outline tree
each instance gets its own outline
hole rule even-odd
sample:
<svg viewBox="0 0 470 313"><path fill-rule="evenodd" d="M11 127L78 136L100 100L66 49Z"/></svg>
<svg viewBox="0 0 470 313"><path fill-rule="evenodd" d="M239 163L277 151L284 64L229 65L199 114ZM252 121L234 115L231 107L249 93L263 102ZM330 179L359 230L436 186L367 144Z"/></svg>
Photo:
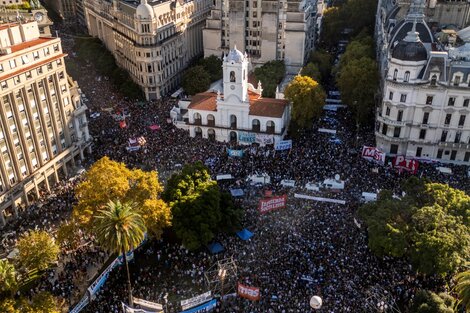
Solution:
<svg viewBox="0 0 470 313"><path fill-rule="evenodd" d="M470 198L462 191L451 188L447 185L427 182L419 182L415 187L409 181L404 186L407 194L401 199L393 199L389 191L385 197L382 191L377 201L360 207L359 214L368 227L369 247L376 255L388 255L396 257L407 257L418 271L423 274L444 276L448 274L452 274L470 258L470 228L469 218ZM416 181L415 177L412 181Z"/></svg>
<svg viewBox="0 0 470 313"><path fill-rule="evenodd" d="M257 82L261 81L263 89L263 96L266 97L274 98L277 86L281 82L284 77L285 73L285 65L283 61L270 61L259 67L254 70L255 78Z"/></svg>
<svg viewBox="0 0 470 313"><path fill-rule="evenodd" d="M355 40L350 42L347 47L345 52L341 57L339 65L340 69L344 66L348 64L353 60L357 60L366 57L373 59L375 51L374 50L373 41L372 37L368 36L370 37L365 37L360 40Z"/></svg>
<svg viewBox="0 0 470 313"><path fill-rule="evenodd" d="M139 169L130 170L122 163L110 160L108 157L104 157L93 164L86 174L85 181L79 184L76 189L76 195L78 202L74 209L74 216L80 225L90 228L93 217L98 211L107 207L110 200L118 200L124 203L133 203L137 211L143 216L150 235L154 235L161 234L163 228L170 225L171 215L170 208L159 201L159 196L163 189L158 180L158 173L155 171L146 172ZM156 218L163 218L157 221ZM155 211L148 211L152 209Z"/></svg>
<svg viewBox="0 0 470 313"><path fill-rule="evenodd" d="M126 253L139 245L143 241L146 230L145 224L143 219L132 207L130 203L121 204L119 200L115 202L109 201L106 210L100 210L98 215L95 216L93 233L95 234L97 240L102 247L112 252L121 253L124 261L127 274L127 281L129 296L129 303L133 305L132 294L132 290Z"/></svg>
<svg viewBox="0 0 470 313"><path fill-rule="evenodd" d="M342 97L342 101L348 105L353 113L357 122L362 125L370 124L373 120L373 116L375 104L375 95L378 89L378 81L379 79L377 65L375 60L365 57L359 59L355 59L343 66L337 78L337 83Z"/></svg>
<svg viewBox="0 0 470 313"><path fill-rule="evenodd" d="M300 75L303 76L307 76L318 82L319 81L321 81L321 74L319 68L316 64L309 62L306 66L302 68Z"/></svg>
<svg viewBox="0 0 470 313"><path fill-rule="evenodd" d="M320 35L321 37L321 41L324 45L328 47L332 47L336 45L341 38L341 33L347 24L346 12L339 7L331 7L324 10L323 14L322 23L322 27Z"/></svg>
<svg viewBox="0 0 470 313"><path fill-rule="evenodd" d="M456 275L455 278L456 284L453 290L457 293L458 297L458 305L465 309L467 313L470 312L470 270L467 270Z"/></svg>
<svg viewBox="0 0 470 313"><path fill-rule="evenodd" d="M314 118L316 118L320 116L326 97L325 93L319 84L314 80L309 77L297 75L286 88L284 93L286 98L292 102L292 120L302 128L311 127Z"/></svg>
<svg viewBox="0 0 470 313"><path fill-rule="evenodd" d="M309 63L314 63L318 68L320 72L323 84L324 85L326 85L328 79L329 79L332 67L332 59L331 54L324 50L319 49L319 50L314 51L310 54L309 59Z"/></svg>
<svg viewBox="0 0 470 313"><path fill-rule="evenodd" d="M182 81L181 85L187 94L194 95L208 90L210 86L211 80L210 74L200 65L195 66L191 67L184 72L182 77Z"/></svg>
<svg viewBox="0 0 470 313"><path fill-rule="evenodd" d="M410 311L412 313L454 313L453 307L455 302L455 299L449 295L444 293L436 294L432 292L424 290L419 290L414 297Z"/></svg>
<svg viewBox="0 0 470 313"><path fill-rule="evenodd" d="M222 60L216 56L214 55L209 56L209 57L201 59L197 64L203 66L207 73L209 73L211 81L216 81L222 79L223 73L222 64Z"/></svg>
<svg viewBox="0 0 470 313"><path fill-rule="evenodd" d="M0 294L11 293L16 289L17 284L16 275L16 271L13 265L6 259L2 259L4 260L0 260Z"/></svg>
<svg viewBox="0 0 470 313"><path fill-rule="evenodd" d="M81 242L80 229L78 223L72 220L73 221L63 223L59 228L57 234L57 240L60 246L68 250L76 250L79 246Z"/></svg>
<svg viewBox="0 0 470 313"><path fill-rule="evenodd" d="M0 312L7 313L22 313L21 311L16 308L16 304L15 300L10 298L8 298L0 300Z"/></svg>
<svg viewBox="0 0 470 313"><path fill-rule="evenodd" d="M175 174L169 179L163 195L163 199L170 203L173 217L173 228L176 234L182 241L184 246L191 250L195 250L209 243L215 236L218 231L225 230L230 230L239 226L241 215L240 209L227 201L227 195L222 196L216 181L211 180L208 169L200 162L185 165L180 174ZM225 204L224 208L220 207Z"/></svg>
<svg viewBox="0 0 470 313"><path fill-rule="evenodd" d="M42 291L34 295L31 300L23 297L15 299L9 298L4 299L0 303L0 312L5 313L60 313L59 306L55 297L53 297L50 293Z"/></svg>
<svg viewBox="0 0 470 313"><path fill-rule="evenodd" d="M45 231L35 230L23 234L20 238L17 245L19 252L18 256L20 264L26 269L33 269L44 270L48 268L51 264L57 260L60 249L50 234Z"/></svg>

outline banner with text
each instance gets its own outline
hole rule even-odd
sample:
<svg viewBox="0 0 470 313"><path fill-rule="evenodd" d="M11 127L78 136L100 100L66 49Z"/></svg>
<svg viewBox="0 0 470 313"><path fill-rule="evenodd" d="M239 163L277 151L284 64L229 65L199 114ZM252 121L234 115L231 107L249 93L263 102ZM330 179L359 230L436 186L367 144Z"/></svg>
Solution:
<svg viewBox="0 0 470 313"><path fill-rule="evenodd" d="M228 156L233 157L243 157L243 150L237 150L231 149L227 149L228 155Z"/></svg>
<svg viewBox="0 0 470 313"><path fill-rule="evenodd" d="M377 162L383 165L384 163L385 165L385 153L375 147L363 146L362 153L362 157L368 160Z"/></svg>
<svg viewBox="0 0 470 313"><path fill-rule="evenodd" d="M275 146L275 150L288 150L292 148L292 140L284 140L276 142Z"/></svg>
<svg viewBox="0 0 470 313"><path fill-rule="evenodd" d="M251 143L255 143L256 141L256 135L255 133L245 132L239 132L239 140L240 142Z"/></svg>
<svg viewBox="0 0 470 313"><path fill-rule="evenodd" d="M255 138L255 142L260 144L263 145L273 144L274 142L273 136L272 135L260 134L256 134Z"/></svg>
<svg viewBox="0 0 470 313"><path fill-rule="evenodd" d="M133 308L123 303L122 302L122 306L124 313L159 313L164 312L160 310L160 311L151 310L139 309Z"/></svg>
<svg viewBox="0 0 470 313"><path fill-rule="evenodd" d="M260 300L260 289L256 287L252 287L244 285L240 283L238 283L237 287L237 291L239 296L253 301L257 301Z"/></svg>
<svg viewBox="0 0 470 313"><path fill-rule="evenodd" d="M411 174L416 174L419 166L419 161L417 160L407 158L404 156L397 156L393 158L393 164L394 168L411 172Z"/></svg>
<svg viewBox="0 0 470 313"><path fill-rule="evenodd" d="M182 310L186 310L195 306L199 305L212 299L211 291L207 291L209 292L204 293L192 298L184 300L181 301L181 304Z"/></svg>
<svg viewBox="0 0 470 313"><path fill-rule="evenodd" d="M208 312L214 309L217 305L217 300L215 299L212 300L199 306L180 312L183 313L201 313Z"/></svg>
<svg viewBox="0 0 470 313"><path fill-rule="evenodd" d="M261 214L264 214L276 209L285 208L286 206L287 199L287 195L282 195L284 196L278 196L267 199L264 199L260 200L259 204L258 209Z"/></svg>
<svg viewBox="0 0 470 313"><path fill-rule="evenodd" d="M158 303L153 302L138 298L134 297L133 298L134 305L139 305L142 309L149 310L154 310L157 312L163 312L163 305Z"/></svg>

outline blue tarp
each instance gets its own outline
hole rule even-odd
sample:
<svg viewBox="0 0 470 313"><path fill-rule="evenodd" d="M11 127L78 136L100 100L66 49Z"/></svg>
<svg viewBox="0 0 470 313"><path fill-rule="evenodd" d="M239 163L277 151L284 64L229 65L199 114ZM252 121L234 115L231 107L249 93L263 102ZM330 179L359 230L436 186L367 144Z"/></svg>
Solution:
<svg viewBox="0 0 470 313"><path fill-rule="evenodd" d="M216 242L216 243L209 244L208 247L209 251L213 254L216 254L221 252L225 250L224 249L223 246L219 243Z"/></svg>
<svg viewBox="0 0 470 313"><path fill-rule="evenodd" d="M244 229L236 233L240 239L245 240L246 240L250 239L253 235L253 233L246 229Z"/></svg>
<svg viewBox="0 0 470 313"><path fill-rule="evenodd" d="M244 195L244 191L241 189L230 189L231 195L234 197L239 197Z"/></svg>
<svg viewBox="0 0 470 313"><path fill-rule="evenodd" d="M217 304L217 300L215 299L201 305L190 309L185 311L179 312L182 313L197 313L208 312L215 308Z"/></svg>

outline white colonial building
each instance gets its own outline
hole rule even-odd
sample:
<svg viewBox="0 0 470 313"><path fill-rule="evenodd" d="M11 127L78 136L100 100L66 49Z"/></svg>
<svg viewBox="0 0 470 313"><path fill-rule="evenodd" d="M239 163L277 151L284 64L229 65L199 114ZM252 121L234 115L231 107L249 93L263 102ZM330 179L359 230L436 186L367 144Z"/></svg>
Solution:
<svg viewBox="0 0 470 313"><path fill-rule="evenodd" d="M424 19L424 2L416 0L411 6L407 16L402 20L396 22L384 36L389 44L384 47L387 57L383 64L383 96L382 103L377 113L376 134L377 147L390 155L405 155L411 157L430 159L453 163L470 162L470 156L470 51L467 45L445 51L434 38L433 34Z"/></svg>
<svg viewBox="0 0 470 313"><path fill-rule="evenodd" d="M290 120L290 106L287 100L262 97L262 88L259 82L256 89L248 80L248 75L250 62L247 56L235 48L223 57L223 73L222 92L214 92L210 91L198 94L192 97L185 115L187 122L183 125L179 124L183 128L189 129L190 137L201 137L224 142L238 142L242 144L248 144L256 142L262 145L276 142L284 137Z"/></svg>

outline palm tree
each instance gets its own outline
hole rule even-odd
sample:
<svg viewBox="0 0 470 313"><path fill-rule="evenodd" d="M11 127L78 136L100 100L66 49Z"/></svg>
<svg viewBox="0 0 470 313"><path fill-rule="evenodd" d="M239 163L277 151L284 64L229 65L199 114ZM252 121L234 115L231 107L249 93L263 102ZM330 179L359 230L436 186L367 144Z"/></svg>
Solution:
<svg viewBox="0 0 470 313"><path fill-rule="evenodd" d="M112 252L121 253L124 261L127 274L127 280L129 296L129 304L133 306L132 294L132 290L128 265L126 257L126 252L137 246L143 241L146 230L143 218L133 210L131 203L121 203L119 200L115 202L110 201L105 210L100 210L94 221L94 233L99 244L103 247Z"/></svg>
<svg viewBox="0 0 470 313"><path fill-rule="evenodd" d="M16 287L17 286L16 275L16 271L14 267L8 260L4 259L5 260L0 260L0 293L12 292Z"/></svg>
<svg viewBox="0 0 470 313"><path fill-rule="evenodd" d="M454 290L458 295L458 305L460 305L465 308L465 312L470 312L470 270L468 270L458 274L455 276L456 282L456 287L455 285Z"/></svg>

